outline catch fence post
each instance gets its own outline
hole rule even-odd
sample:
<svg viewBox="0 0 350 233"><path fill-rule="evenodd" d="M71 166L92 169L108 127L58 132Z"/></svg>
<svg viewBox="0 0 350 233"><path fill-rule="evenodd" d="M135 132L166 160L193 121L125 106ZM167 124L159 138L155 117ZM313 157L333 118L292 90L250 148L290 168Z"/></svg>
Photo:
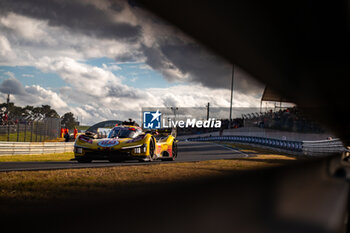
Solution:
<svg viewBox="0 0 350 233"><path fill-rule="evenodd" d="M33 122L31 122L31 128L30 141L31 143L33 140L33 136L32 138L33 134Z"/></svg>
<svg viewBox="0 0 350 233"><path fill-rule="evenodd" d="M38 122L35 124L35 122L34 122L34 126L35 126L35 142L37 142L37 136L38 136ZM36 126L35 126L36 125Z"/></svg>
<svg viewBox="0 0 350 233"><path fill-rule="evenodd" d="M19 134L20 126L19 128L20 124L18 121L17 126L17 143L19 140Z"/></svg>
<svg viewBox="0 0 350 233"><path fill-rule="evenodd" d="M7 141L10 141L10 127L9 120L7 120Z"/></svg>
<svg viewBox="0 0 350 233"><path fill-rule="evenodd" d="M51 130L52 132L51 127L51 118L49 118L47 124L47 133L48 139L51 139Z"/></svg>
<svg viewBox="0 0 350 233"><path fill-rule="evenodd" d="M41 124L39 125L40 137L40 142L42 142L43 126L42 128L43 125Z"/></svg>
<svg viewBox="0 0 350 233"><path fill-rule="evenodd" d="M27 126L27 122L25 122L24 135L24 142L26 142L26 138Z"/></svg>

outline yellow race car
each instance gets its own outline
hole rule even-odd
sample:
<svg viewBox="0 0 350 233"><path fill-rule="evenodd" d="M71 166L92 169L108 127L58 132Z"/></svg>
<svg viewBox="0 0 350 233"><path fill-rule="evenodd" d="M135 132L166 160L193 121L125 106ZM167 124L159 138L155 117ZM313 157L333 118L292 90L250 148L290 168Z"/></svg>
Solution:
<svg viewBox="0 0 350 233"><path fill-rule="evenodd" d="M152 160L174 160L177 156L177 147L176 134L174 130L170 133L160 133L157 131L148 131L144 132L140 127L131 125L121 125L113 128L110 132L107 138L97 138L97 134L87 132L78 136L75 141L74 148L75 159L81 163L87 163L93 160L108 160L111 162L121 162L125 160L154 161Z"/></svg>

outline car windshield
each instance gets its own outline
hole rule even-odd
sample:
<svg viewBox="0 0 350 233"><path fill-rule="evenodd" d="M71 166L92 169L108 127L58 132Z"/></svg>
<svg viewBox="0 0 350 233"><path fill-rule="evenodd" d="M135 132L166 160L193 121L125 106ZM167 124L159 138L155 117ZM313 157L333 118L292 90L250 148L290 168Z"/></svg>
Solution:
<svg viewBox="0 0 350 233"><path fill-rule="evenodd" d="M134 129L135 128L122 128L119 127L112 129L108 136L108 138L116 138L114 137L123 138L133 138L139 135L140 132L139 131Z"/></svg>

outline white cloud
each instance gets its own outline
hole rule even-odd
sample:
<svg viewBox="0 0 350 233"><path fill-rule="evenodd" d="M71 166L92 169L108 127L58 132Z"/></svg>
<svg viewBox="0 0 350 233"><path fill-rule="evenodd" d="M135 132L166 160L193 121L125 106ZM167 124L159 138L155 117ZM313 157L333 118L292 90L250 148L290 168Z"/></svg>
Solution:
<svg viewBox="0 0 350 233"><path fill-rule="evenodd" d="M23 86L14 76L3 81L0 85L0 92L4 94L11 94L11 101L15 100L16 105L33 105L38 106L43 104L47 104L51 106L58 111L62 112L70 109L66 102L62 100L62 98L55 92L51 90L48 90L38 85L27 86Z"/></svg>
<svg viewBox="0 0 350 233"><path fill-rule="evenodd" d="M61 112L65 110L68 110L68 106L66 102L62 100L62 99L56 92L49 90L46 89L38 85L33 85L31 86L27 86L26 85L25 90L30 97L31 97L33 102L37 105L46 104L50 105L52 108L57 110Z"/></svg>
<svg viewBox="0 0 350 233"><path fill-rule="evenodd" d="M166 88L150 88L142 90L129 87L121 83L121 79L113 74L110 70L96 67L85 64L68 57L61 57L55 58L45 57L36 62L36 67L44 72L56 72L69 86L61 88L56 92L52 90L48 90L38 85L27 86L23 89L18 81L15 83L21 91L14 94L21 94L15 96L18 103L24 105L29 104L34 105L49 104L61 114L67 111L71 111L78 116L83 117L84 122L91 124L102 120L113 119L119 119L124 120L131 117L139 121L140 112L143 107L169 107L173 106L186 107L203 107L209 102L216 107L229 107L230 90L224 89L212 89L199 84L193 85L178 85ZM234 107L255 107L259 105L259 99L253 96L244 94L238 92L234 94ZM72 107L73 102L78 107Z"/></svg>
<svg viewBox="0 0 350 233"><path fill-rule="evenodd" d="M7 71L8 72L4 72L4 76L5 75L10 78L15 78L15 76L13 72Z"/></svg>
<svg viewBox="0 0 350 233"><path fill-rule="evenodd" d="M88 65L67 57L62 57L54 58L44 57L35 64L37 68L45 72L55 72L72 88L67 88L62 90L70 101L80 104L88 102L92 102L99 101L104 104L117 101L121 102L120 105L124 105L122 99L131 99L140 98L140 90L129 87L126 85L122 84L122 78L115 76L110 70Z"/></svg>
<svg viewBox="0 0 350 233"><path fill-rule="evenodd" d="M14 75L6 74L13 80L6 85L14 84L22 94L13 96L17 103L24 105L29 104L35 105L49 104L61 114L67 111L71 111L88 123L94 123L100 120L115 119L140 118L140 111L142 107L152 106L161 107L167 106L204 107L209 101L212 106L223 107L229 107L230 92L227 88L230 77L231 65L206 51L192 40L176 29L162 22L157 18L137 7L133 8L129 7L127 2L119 2L115 5L110 1L75 0L71 3L67 1L68 6L79 8L81 3L83 7L80 13L81 17L70 15L70 11L56 12L57 2L48 3L44 1L36 1L40 5L35 13L25 8L32 5L25 1L16 3L8 2L10 8L9 13L0 16L0 65L19 66L33 66L44 72L52 72L58 74L68 85L55 91L41 87L40 84L24 87L16 83ZM168 80L182 81L182 85L165 88L136 89L123 84L123 77L119 77L111 72L122 69L117 65L125 62L130 63L134 62L142 69L154 69L158 71ZM258 97L261 90L257 86L245 81L237 81L234 86L239 90L234 93L234 106L240 107L255 106L259 105ZM84 63L87 59L105 57L114 59L115 63L103 64L101 68L88 65ZM244 80L248 75L238 70L237 75L237 80ZM98 18L85 20L91 12ZM34 77L29 74L23 74L22 77ZM254 89L251 94L244 90ZM128 36L129 29L135 33ZM137 37L138 32L142 33L142 37ZM114 30L116 26L121 30Z"/></svg>
<svg viewBox="0 0 350 233"><path fill-rule="evenodd" d="M25 77L27 77L30 78L35 76L31 74L23 74L20 76Z"/></svg>
<svg viewBox="0 0 350 233"><path fill-rule="evenodd" d="M1 48L0 52L1 56L5 56L12 51L11 46L8 40L5 36L1 35L0 36L0 48Z"/></svg>
<svg viewBox="0 0 350 233"><path fill-rule="evenodd" d="M4 93L5 94L13 94L17 95L22 96L26 94L23 86L14 76L11 72L7 72L10 74L10 78L7 79L3 81L0 85L0 92Z"/></svg>
<svg viewBox="0 0 350 233"><path fill-rule="evenodd" d="M13 13L0 15L0 65L8 66L17 65L31 66L43 57L61 57L59 56L69 57L76 60L84 60L96 57L108 57L115 58L120 56L139 57L143 60L142 56L136 56L139 45L138 43L130 43L126 41L107 38L100 38L72 31L65 27L57 25L51 25L45 20L40 20L25 16ZM111 69L117 69L116 65Z"/></svg>
<svg viewBox="0 0 350 233"><path fill-rule="evenodd" d="M0 63L5 62L11 61L15 59L16 56L12 49L11 45L7 38L5 36L1 35L0 36Z"/></svg>
<svg viewBox="0 0 350 233"><path fill-rule="evenodd" d="M204 107L209 101L212 107L229 107L229 101L230 91L225 89L217 89L215 90L198 85L180 85L167 88L151 88L144 90L140 95L144 98L133 98L125 99L115 96L106 96L108 97L99 96L95 98L88 98L92 101L87 101L86 93L70 87L61 88L59 92L55 92L36 85L22 87L22 83L16 82L19 88L22 92L11 97L19 105L37 105L48 104L58 111L61 115L69 111L73 112L80 119L82 118L84 124L93 124L103 120L114 119L124 120L132 118L140 122L140 116L142 107L169 107L173 106L184 107ZM259 103L259 99L251 96L235 92L233 106L236 107L257 107ZM71 99L79 96L83 97L75 102L80 105L77 107L73 107L67 104L72 102Z"/></svg>
<svg viewBox="0 0 350 233"><path fill-rule="evenodd" d="M153 70L152 69L149 65L143 64L139 66L139 69L149 70Z"/></svg>
<svg viewBox="0 0 350 233"><path fill-rule="evenodd" d="M39 20L34 19L13 13L9 13L6 17L1 17L0 19L0 23L2 26L15 32L18 36L28 40L39 42L48 38L48 34L45 30L47 27L47 21Z"/></svg>
<svg viewBox="0 0 350 233"><path fill-rule="evenodd" d="M112 71L121 70L122 68L116 64L110 63L108 65L104 64L102 64L102 66L104 69Z"/></svg>

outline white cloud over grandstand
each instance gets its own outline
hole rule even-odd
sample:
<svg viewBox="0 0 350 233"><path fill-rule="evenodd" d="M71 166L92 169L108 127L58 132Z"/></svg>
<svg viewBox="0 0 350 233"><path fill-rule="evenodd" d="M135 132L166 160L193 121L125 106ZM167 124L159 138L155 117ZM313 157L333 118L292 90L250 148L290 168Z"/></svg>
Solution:
<svg viewBox="0 0 350 233"><path fill-rule="evenodd" d="M101 120L114 118L125 119L131 117L139 120L141 107L152 106L163 106L202 107L209 101L213 107L229 107L231 73L232 65L204 48L175 28L170 26L137 6L131 5L126 1L111 0L95 1L68 0L54 1L38 0L34 2L23 0L2 0L0 4L0 66L27 66L34 67L44 73L56 73L68 86L59 88L53 87L44 87L39 83L35 85L23 85L15 75L3 75L0 91L4 93L11 93L17 104L24 105L28 104L33 105L49 104L61 114L70 110L86 123L91 123ZM142 62L145 68L156 70L169 82L177 82L177 85L166 88L134 88L126 85L123 78L115 75L112 71L122 69L116 64L104 64L100 67L85 64L89 58L109 57L118 62L133 61ZM263 87L240 68L235 69L235 81L234 106L239 107L257 106ZM29 74L21 77L32 78Z"/></svg>

